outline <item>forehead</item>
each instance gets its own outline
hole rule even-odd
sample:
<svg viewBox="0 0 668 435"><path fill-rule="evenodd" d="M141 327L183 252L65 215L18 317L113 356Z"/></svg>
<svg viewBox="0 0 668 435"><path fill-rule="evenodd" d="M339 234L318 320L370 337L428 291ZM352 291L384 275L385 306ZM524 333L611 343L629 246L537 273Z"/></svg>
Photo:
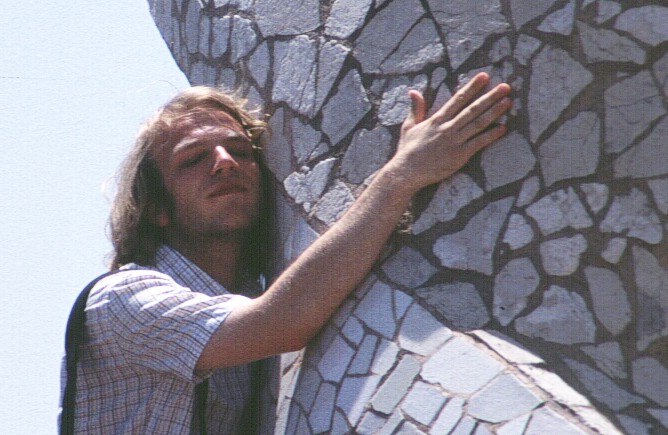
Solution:
<svg viewBox="0 0 668 435"><path fill-rule="evenodd" d="M191 114L178 119L171 127L168 139L155 149L155 157L161 160L179 149L198 142L208 139L224 140L227 139L249 141L248 134L241 124L230 115L222 111L211 111Z"/></svg>
<svg viewBox="0 0 668 435"><path fill-rule="evenodd" d="M186 136L199 135L215 132L225 133L234 136L248 137L248 134L240 123L227 113L222 111L212 111L208 112L201 112L186 116L178 120L174 125L171 143L174 145Z"/></svg>

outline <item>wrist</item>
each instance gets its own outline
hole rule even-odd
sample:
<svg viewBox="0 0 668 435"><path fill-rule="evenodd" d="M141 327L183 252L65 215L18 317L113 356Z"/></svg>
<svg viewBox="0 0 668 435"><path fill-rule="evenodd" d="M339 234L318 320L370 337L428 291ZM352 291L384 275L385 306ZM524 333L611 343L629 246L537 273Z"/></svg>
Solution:
<svg viewBox="0 0 668 435"><path fill-rule="evenodd" d="M392 159L378 171L373 180L372 183L377 185L382 189L387 191L398 200L402 200L408 204L414 195L422 186L417 185L415 175L399 162L394 159Z"/></svg>

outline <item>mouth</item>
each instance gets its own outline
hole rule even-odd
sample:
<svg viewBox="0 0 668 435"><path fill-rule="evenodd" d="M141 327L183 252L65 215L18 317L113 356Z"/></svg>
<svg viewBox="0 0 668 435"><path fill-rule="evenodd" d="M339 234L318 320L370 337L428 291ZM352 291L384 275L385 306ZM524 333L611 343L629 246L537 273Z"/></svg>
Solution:
<svg viewBox="0 0 668 435"><path fill-rule="evenodd" d="M246 191L246 189L242 184L231 182L226 183L222 183L216 186L211 192L208 196L213 197L223 196L238 193L242 193Z"/></svg>

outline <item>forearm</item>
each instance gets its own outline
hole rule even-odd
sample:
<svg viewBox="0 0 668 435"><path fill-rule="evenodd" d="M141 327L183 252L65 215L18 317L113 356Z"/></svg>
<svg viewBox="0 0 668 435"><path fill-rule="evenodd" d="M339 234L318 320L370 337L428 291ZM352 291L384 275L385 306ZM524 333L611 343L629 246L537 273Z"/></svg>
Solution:
<svg viewBox="0 0 668 435"><path fill-rule="evenodd" d="M280 322L282 317L287 323L294 342L293 347L303 345L318 331L345 298L367 275L407 207L414 192L400 179L398 174L388 165L380 171L372 182L344 216L296 260L277 280L266 295L268 304L273 307L277 315L276 321Z"/></svg>
<svg viewBox="0 0 668 435"><path fill-rule="evenodd" d="M413 192L389 165L380 170L374 179L343 217L319 238L281 274L263 295L236 309L229 316L224 325L212 338L212 348L225 350L225 365L232 365L303 347L318 331L331 316L346 297L367 275L410 202ZM213 355L205 355L198 365L199 369L215 365ZM233 338L246 336L251 345L240 348Z"/></svg>

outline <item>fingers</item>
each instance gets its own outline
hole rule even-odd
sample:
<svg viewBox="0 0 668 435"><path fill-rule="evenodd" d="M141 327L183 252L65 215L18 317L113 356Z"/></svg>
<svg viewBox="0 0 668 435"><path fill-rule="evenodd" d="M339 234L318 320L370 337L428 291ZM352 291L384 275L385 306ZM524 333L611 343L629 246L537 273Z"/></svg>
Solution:
<svg viewBox="0 0 668 435"><path fill-rule="evenodd" d="M490 145L505 135L507 131L507 127L504 125L498 125L494 127L479 134L468 141L467 145L473 154Z"/></svg>
<svg viewBox="0 0 668 435"><path fill-rule="evenodd" d="M432 116L438 122L446 122L452 119L460 113L487 85L490 80L490 76L485 73L480 73L475 76L451 98Z"/></svg>
<svg viewBox="0 0 668 435"><path fill-rule="evenodd" d="M512 101L504 95L505 90L498 94L490 96L490 98L481 99L479 104L473 105L464 110L454 121L463 137L470 138L475 136L487 129L496 122L512 108Z"/></svg>

